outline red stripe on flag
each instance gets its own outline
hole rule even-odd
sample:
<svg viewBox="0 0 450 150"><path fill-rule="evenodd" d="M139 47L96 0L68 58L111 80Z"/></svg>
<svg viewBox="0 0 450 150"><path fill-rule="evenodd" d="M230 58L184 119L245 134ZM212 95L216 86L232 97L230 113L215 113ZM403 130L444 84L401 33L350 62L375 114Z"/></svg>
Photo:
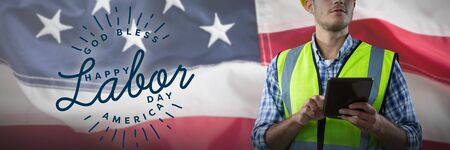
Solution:
<svg viewBox="0 0 450 150"><path fill-rule="evenodd" d="M450 47L450 37L444 37L425 35L410 32L383 20L377 19L366 19L353 21L350 26L350 31L353 38L362 40L377 46L393 50L399 52L402 68L408 71L424 75L446 84L450 84L450 55L449 51ZM261 53L266 54L266 58L261 58L262 64L270 63L270 60L281 51L289 48L293 48L299 45L311 40L311 36L314 31L314 26L280 32L268 33L260 33L259 36L260 46ZM273 55L267 56L269 50Z"/></svg>
<svg viewBox="0 0 450 150"><path fill-rule="evenodd" d="M422 149L427 150L450 150L450 144L448 143L439 142L424 140L422 144Z"/></svg>
<svg viewBox="0 0 450 150"><path fill-rule="evenodd" d="M114 130L109 130L107 134L102 131L90 134L82 133L77 133L67 126L53 125L34 125L12 126L0 126L0 138L1 148L13 150L18 149L45 149L49 150L58 149L76 150L83 149L122 149L122 139L123 131L126 130L125 149L220 149L252 149L251 138L251 132L255 119L216 117L187 117L185 118L180 118L164 120L166 124L162 124L158 121L151 121L140 125L118 130L115 139L112 141L112 135ZM450 144L425 140L422 146L424 150L445 149L450 149ZM153 124L161 138L159 141L150 127L149 129L149 124ZM144 128L148 137L148 142L143 137L143 133L138 131ZM134 138L134 129L138 130L137 138ZM168 130L165 125L171 125L172 129ZM104 136L103 140L100 142L99 137ZM138 148L136 148L136 142L138 142Z"/></svg>

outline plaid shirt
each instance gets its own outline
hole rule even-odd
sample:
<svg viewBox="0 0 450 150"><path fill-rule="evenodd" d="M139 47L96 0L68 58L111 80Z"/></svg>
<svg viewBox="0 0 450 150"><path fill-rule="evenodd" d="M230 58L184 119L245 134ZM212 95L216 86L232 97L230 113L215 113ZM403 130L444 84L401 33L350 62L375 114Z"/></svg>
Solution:
<svg viewBox="0 0 450 150"><path fill-rule="evenodd" d="M422 140L422 130L415 113L411 98L407 88L407 85L400 67L399 63L396 61L393 67L390 84L386 92L385 103L381 113L384 116L390 121L405 131L407 138L407 145L408 149L420 149ZM265 142L265 133L272 125L283 121L285 117L283 103L281 97L280 89L278 85L276 62L276 56L267 69L267 76L266 83L264 88L258 115L252 133L252 138L254 149L268 149L268 148ZM343 45L340 49L337 58L331 61L323 59L316 45L315 38L315 34L312 35L312 48L320 76L320 87L325 90L327 78L336 77L339 70L343 65L345 57L351 54L351 49L354 49L357 45L357 41L348 35ZM324 95L324 90L319 94Z"/></svg>

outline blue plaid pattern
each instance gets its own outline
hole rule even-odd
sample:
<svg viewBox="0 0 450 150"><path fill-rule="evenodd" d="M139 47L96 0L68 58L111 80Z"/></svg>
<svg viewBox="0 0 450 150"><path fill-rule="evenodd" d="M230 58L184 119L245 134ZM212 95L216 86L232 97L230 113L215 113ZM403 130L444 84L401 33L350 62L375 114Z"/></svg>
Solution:
<svg viewBox="0 0 450 150"><path fill-rule="evenodd" d="M384 107L381 111L382 115L392 122L398 127L404 130L407 136L408 142L408 149L420 149L422 140L422 129L416 116L410 95L408 90L407 85L400 67L399 63L395 62L392 72L391 80L386 95ZM284 110L277 78L276 57L275 57L267 69L267 77L265 86L263 90L263 94L260 107L252 133L252 138L254 149L268 149L268 148L265 142L265 134L268 128L273 125L284 120ZM327 65L316 45L315 40L315 34L312 35L312 47L320 76L320 86L323 89L321 95L324 95L327 78L336 77L337 73L344 63L344 59L351 54L351 49L355 48L359 43L349 35L348 35L343 45L340 49L337 58Z"/></svg>

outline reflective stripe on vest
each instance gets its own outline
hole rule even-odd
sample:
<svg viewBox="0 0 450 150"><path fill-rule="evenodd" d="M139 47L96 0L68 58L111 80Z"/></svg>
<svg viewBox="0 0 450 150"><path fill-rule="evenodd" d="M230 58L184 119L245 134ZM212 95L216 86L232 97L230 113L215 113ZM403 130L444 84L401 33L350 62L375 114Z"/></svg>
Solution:
<svg viewBox="0 0 450 150"><path fill-rule="evenodd" d="M315 62L313 53L310 41L304 45L281 52L278 56L277 61L278 82L280 89L286 118L299 111L304 102L309 98L315 95L320 95L321 91L319 83L319 76ZM369 98L369 103L379 112L381 109L385 94L389 81L392 67L396 57L396 53L375 47L363 42L362 41L347 59L337 76L340 77L372 77L373 81L372 89ZM364 134L356 127L350 123L340 119L326 118L325 132L324 137L324 148L339 149L343 147L354 149L367 149L370 147L374 148L378 145L378 141L371 135ZM304 148L316 148L317 136L317 121L309 121L300 131L297 135L294 142L291 144L291 148L305 146ZM310 144L297 144L302 143L312 143Z"/></svg>

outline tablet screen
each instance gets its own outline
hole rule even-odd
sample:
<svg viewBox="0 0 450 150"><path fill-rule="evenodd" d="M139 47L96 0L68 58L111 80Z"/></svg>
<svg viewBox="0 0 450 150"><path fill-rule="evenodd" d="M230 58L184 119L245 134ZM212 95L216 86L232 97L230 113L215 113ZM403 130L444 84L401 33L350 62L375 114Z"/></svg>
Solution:
<svg viewBox="0 0 450 150"><path fill-rule="evenodd" d="M367 102L371 89L373 80L370 78L330 78L327 83L324 106L324 113L326 117L339 118L339 114L338 110L342 108L348 108L348 104L349 105L355 102Z"/></svg>

